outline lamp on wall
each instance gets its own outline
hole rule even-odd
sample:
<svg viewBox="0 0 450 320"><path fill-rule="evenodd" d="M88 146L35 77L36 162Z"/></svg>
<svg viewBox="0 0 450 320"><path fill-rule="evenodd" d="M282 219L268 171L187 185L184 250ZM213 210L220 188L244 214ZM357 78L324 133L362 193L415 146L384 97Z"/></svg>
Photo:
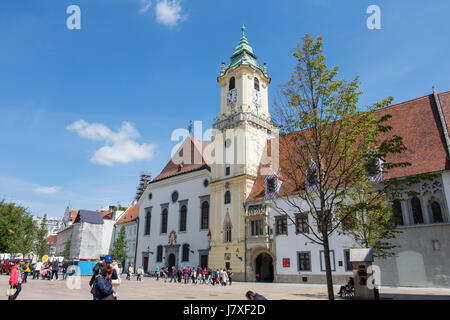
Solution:
<svg viewBox="0 0 450 320"><path fill-rule="evenodd" d="M243 261L243 258L239 256L239 248L237 248L236 251L236 257L241 261Z"/></svg>
<svg viewBox="0 0 450 320"><path fill-rule="evenodd" d="M150 249L151 248L147 247L147 255L152 254L153 256L154 252L150 251Z"/></svg>

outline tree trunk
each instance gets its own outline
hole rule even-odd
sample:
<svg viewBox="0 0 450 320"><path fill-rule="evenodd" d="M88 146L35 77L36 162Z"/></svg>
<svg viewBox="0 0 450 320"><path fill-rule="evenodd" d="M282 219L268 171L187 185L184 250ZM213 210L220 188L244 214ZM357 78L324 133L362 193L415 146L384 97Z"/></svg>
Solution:
<svg viewBox="0 0 450 320"><path fill-rule="evenodd" d="M330 255L329 242L328 234L324 232L323 237L324 258L325 262L326 274L327 285L328 297L329 300L334 300L334 294L333 283L331 267Z"/></svg>

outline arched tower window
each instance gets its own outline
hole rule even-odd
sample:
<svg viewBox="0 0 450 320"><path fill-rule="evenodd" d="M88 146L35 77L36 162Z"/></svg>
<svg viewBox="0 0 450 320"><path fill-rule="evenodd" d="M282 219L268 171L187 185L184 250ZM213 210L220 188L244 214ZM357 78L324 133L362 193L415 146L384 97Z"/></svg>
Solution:
<svg viewBox="0 0 450 320"><path fill-rule="evenodd" d="M431 203L431 207L433 219L434 224L435 223L439 223L443 222L443 219L442 212L440 204L436 201L434 201Z"/></svg>
<svg viewBox="0 0 450 320"><path fill-rule="evenodd" d="M393 212L396 220L397 225L403 225L404 223L403 219L401 203L398 199L394 200L392 204L393 208Z"/></svg>
<svg viewBox="0 0 450 320"><path fill-rule="evenodd" d="M227 191L225 192L224 203L227 204L231 203L231 195L230 191Z"/></svg>
<svg viewBox="0 0 450 320"><path fill-rule="evenodd" d="M183 244L182 249L182 261L185 262L189 261L189 244Z"/></svg>
<svg viewBox="0 0 450 320"><path fill-rule="evenodd" d="M228 243L231 242L232 242L232 227L231 220L229 214L227 214L224 224L223 233L224 231L224 242Z"/></svg>
<svg viewBox="0 0 450 320"><path fill-rule="evenodd" d="M201 209L201 229L204 230L209 228L209 203L206 201L205 200L202 204Z"/></svg>
<svg viewBox="0 0 450 320"><path fill-rule="evenodd" d="M422 224L424 223L421 205L419 198L415 197L414 196L411 200L412 211L414 224Z"/></svg>
<svg viewBox="0 0 450 320"><path fill-rule="evenodd" d="M260 87L258 78L255 77L254 80L254 88L256 91L260 91Z"/></svg>
<svg viewBox="0 0 450 320"><path fill-rule="evenodd" d="M235 89L235 77L231 77L229 83L229 90Z"/></svg>
<svg viewBox="0 0 450 320"><path fill-rule="evenodd" d="M180 218L179 231L186 231L187 219L187 208L184 204L180 209Z"/></svg>

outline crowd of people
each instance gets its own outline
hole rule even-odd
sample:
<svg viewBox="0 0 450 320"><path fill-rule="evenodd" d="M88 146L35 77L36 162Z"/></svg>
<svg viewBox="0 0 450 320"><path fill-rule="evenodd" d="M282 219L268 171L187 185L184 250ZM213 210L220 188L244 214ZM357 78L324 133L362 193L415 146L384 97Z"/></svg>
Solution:
<svg viewBox="0 0 450 320"><path fill-rule="evenodd" d="M40 279L58 280L58 273L61 269L64 281L67 276L68 262L60 263L57 261L43 263L41 259L35 263L19 259L12 265L8 265L8 271L10 276L9 283L10 287L7 293L9 300L15 300L21 291L23 283L26 283L28 274L32 273L34 279ZM172 266L169 271L169 267L157 268L154 275L158 282L160 278L164 278L164 282L190 284L205 284L226 286L232 284L232 270L209 268L194 267L176 268ZM94 300L117 300L119 296L118 289L121 283L120 271L117 262L113 262L111 256L106 255L94 266L92 276L89 283ZM258 294L248 291L245 297L250 300L264 300L265 298ZM144 275L144 269L141 265L136 271L137 280L142 282ZM127 269L127 279L130 280L135 270L131 264Z"/></svg>
<svg viewBox="0 0 450 320"><path fill-rule="evenodd" d="M210 268L192 267L177 268L173 265L171 268L167 267L162 267L164 268L157 267L154 275L157 280L164 278L164 282L174 283L195 284L204 284L226 286L227 284L232 285L232 281L233 273L231 269Z"/></svg>

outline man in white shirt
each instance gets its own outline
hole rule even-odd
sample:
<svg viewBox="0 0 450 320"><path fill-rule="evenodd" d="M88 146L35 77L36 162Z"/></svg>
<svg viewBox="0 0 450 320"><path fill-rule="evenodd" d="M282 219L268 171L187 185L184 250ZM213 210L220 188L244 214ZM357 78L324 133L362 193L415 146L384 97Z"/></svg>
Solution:
<svg viewBox="0 0 450 320"><path fill-rule="evenodd" d="M41 261L40 259L36 264L35 266L34 273L35 271L35 276L33 276L33 278L34 280L36 276L37 279L39 279L40 271L42 270L43 266L42 262Z"/></svg>

